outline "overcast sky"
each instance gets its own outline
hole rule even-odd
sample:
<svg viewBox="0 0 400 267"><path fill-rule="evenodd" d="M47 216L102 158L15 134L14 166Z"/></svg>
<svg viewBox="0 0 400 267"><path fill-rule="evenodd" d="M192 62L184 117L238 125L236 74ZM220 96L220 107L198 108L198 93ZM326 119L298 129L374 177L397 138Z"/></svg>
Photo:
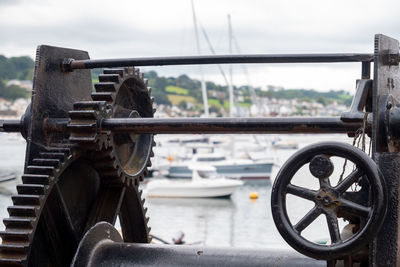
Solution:
<svg viewBox="0 0 400 267"><path fill-rule="evenodd" d="M36 45L44 44L88 50L91 58L135 57L148 56L180 56L197 54L195 43L190 0L97 1L11 0L0 0L0 53L9 56L27 55L34 57ZM310 0L306 1L282 0L267 1L245 0L194 0L198 21L204 26L217 53L228 54L228 31L227 14L231 15L234 34L239 44L242 53L254 54L261 53L292 53L353 52L372 53L374 33L381 33L400 39L400 21L399 17L400 1L360 1L338 0L332 1ZM331 89L343 89L352 92L355 87L355 81L360 75L360 64L336 64L300 65L247 65L250 73L250 80L254 86L263 86L270 84L287 88L307 88L325 91ZM150 67L162 75L177 75L185 73L195 78L199 77L198 68L194 66L182 66L178 67ZM205 67L206 80L213 80L222 84L223 80L216 66ZM247 80L242 68L235 66L233 81L236 85L246 84ZM211 53L201 34L201 54Z"/></svg>

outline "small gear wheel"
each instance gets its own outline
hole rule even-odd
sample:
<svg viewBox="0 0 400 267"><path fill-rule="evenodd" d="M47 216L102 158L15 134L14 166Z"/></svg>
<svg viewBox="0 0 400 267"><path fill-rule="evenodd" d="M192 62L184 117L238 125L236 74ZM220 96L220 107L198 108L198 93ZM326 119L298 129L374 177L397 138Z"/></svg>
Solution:
<svg viewBox="0 0 400 267"><path fill-rule="evenodd" d="M138 69L132 68L126 68L122 69L108 69L104 70L104 74L99 75L99 83L95 83L95 90L92 94L93 101L105 101L111 107L110 118L129 118L152 117L155 111L153 108L153 100L150 96L151 89L147 87L147 82ZM152 134L116 133L109 133L108 138L108 148L95 156L98 163L97 167L105 178L118 182L122 182L128 185L132 184L136 185L141 181L147 173L147 167L151 166L150 157L154 156L152 148L155 144ZM115 177L119 177L119 181L114 180Z"/></svg>
<svg viewBox="0 0 400 267"><path fill-rule="evenodd" d="M110 117L111 112L110 108L105 101L84 101L80 102L76 102L73 106L74 110L69 111L70 123L69 121L68 128L70 129L71 133L69 138L70 142L79 144L80 148L91 150L100 150L108 147L108 133L101 133L99 124L101 119Z"/></svg>

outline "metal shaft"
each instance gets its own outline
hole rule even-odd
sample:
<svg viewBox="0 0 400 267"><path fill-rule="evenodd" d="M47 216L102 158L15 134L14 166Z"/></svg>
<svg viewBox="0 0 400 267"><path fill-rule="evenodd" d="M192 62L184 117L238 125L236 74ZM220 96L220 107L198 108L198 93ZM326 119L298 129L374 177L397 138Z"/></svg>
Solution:
<svg viewBox="0 0 400 267"><path fill-rule="evenodd" d="M145 133L158 134L228 134L239 133L243 134L250 133L287 133L293 134L312 133L317 134L340 133L353 133L363 125L360 123L348 123L341 121L339 117L289 117L285 118L120 118L102 119L100 128L114 132L127 132L141 134ZM68 131L68 124L69 120L64 118L58 119L54 118L45 120L43 128L50 132L64 132ZM0 132L21 132L23 128L22 120L8 120L4 121L0 120Z"/></svg>
<svg viewBox="0 0 400 267"><path fill-rule="evenodd" d="M22 130L22 125L21 120L0 120L0 132L21 132Z"/></svg>
<svg viewBox="0 0 400 267"><path fill-rule="evenodd" d="M361 123L344 123L338 117L320 118L295 118L290 118L161 118L150 118L104 119L100 125L103 129L115 132L149 133L160 134L181 134L185 133L204 134L208 134L259 133L290 133L294 134L309 133L317 133L321 134L328 133L350 133L354 132L361 127Z"/></svg>
<svg viewBox="0 0 400 267"><path fill-rule="evenodd" d="M259 55L255 54L239 55L224 55L202 56L161 57L130 58L118 59L77 60L71 59L66 59L63 64L63 69L67 71L71 71L75 69L84 69L101 68L114 67L137 66L151 66L174 65L186 65L209 64L216 64L261 63L322 63L345 62L373 62L373 54L351 53L336 53L334 54L265 54Z"/></svg>

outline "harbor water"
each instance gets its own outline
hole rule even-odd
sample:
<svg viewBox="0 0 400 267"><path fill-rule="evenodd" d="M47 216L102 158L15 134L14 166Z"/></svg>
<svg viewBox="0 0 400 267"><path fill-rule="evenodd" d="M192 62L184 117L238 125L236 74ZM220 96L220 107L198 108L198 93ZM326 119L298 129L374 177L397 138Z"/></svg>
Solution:
<svg viewBox="0 0 400 267"><path fill-rule="evenodd" d="M185 234L184 240L188 243L202 244L212 246L258 248L285 248L289 247L278 232L272 218L270 203L271 190L274 179L279 169L290 156L295 153L296 149L270 149L267 156L275 157L277 164L273 170L271 181L244 185L240 188L228 199L192 199L152 198L146 199L145 205L148 209L149 223L153 235L170 242L179 230ZM19 182L23 169L26 144L19 138L10 138L3 134L0 138L0 172L15 172L18 176L18 181L0 185L0 218L7 217L7 206L11 205L11 194L16 193L15 186ZM288 135L281 138L285 140L298 142L299 148L320 141L343 141L351 144L352 140L344 135ZM303 217L313 206L312 202L289 196L288 201L288 208L289 216L293 224ZM325 217L321 216L302 233L307 238L314 241L328 240L329 235ZM295 178L296 184L313 189L318 185L318 181L309 173L308 168L304 167L298 173ZM334 159L335 170L332 176L339 177L342 171L344 162L339 159ZM249 195L253 192L258 192L258 199L250 199ZM352 167L348 165L345 173L350 173ZM341 220L341 228L345 225ZM4 229L3 223L0 228Z"/></svg>

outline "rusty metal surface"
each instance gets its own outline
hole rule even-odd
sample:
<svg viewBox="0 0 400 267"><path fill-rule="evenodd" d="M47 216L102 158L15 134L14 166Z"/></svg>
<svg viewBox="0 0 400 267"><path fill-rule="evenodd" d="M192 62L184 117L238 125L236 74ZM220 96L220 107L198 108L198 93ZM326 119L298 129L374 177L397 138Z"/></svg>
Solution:
<svg viewBox="0 0 400 267"><path fill-rule="evenodd" d="M400 142L399 138L400 104L399 42L383 35L375 35L375 54L297 54L275 55L235 55L112 59L90 60L86 51L44 46L38 47L34 77L32 103L21 120L0 121L0 132L21 132L27 140L27 149L23 184L17 187L18 195L12 197L13 206L9 207L10 217L5 219L6 230L0 232L3 242L0 246L0 263L12 263L30 265L69 265L83 235L99 221L114 223L119 215L125 242L148 242L147 219L138 185L150 163L149 158L152 154L153 134L212 133L280 133L294 134L311 133L316 134L345 133L351 135L364 126L367 134L372 136L373 158L383 174L383 178L370 158L340 144L326 144L312 148L310 158L301 155L285 164L274 186L272 197L274 217L284 238L303 253L315 258L334 259L327 264L334 266L337 258L343 258L348 263L356 258L347 257L375 236L370 245L370 266L399 266L399 161ZM340 117L318 118L179 118L153 119L152 101L142 75L135 68L105 70L93 93L89 68L131 66L252 63L318 63L361 62L361 79L357 83L357 92L350 111ZM124 244L118 242L92 248L97 256L90 264L116 266L135 262L139 264L185 265L200 264L214 266L271 265L282 264L288 266L324 264L292 253L228 250L210 248L149 246ZM293 234L281 229L290 228L284 217L279 223L279 215L284 214L282 198L288 192L314 201L318 208L306 216ZM306 243L299 234L319 212L326 214L333 245L322 247ZM333 167L328 155L348 158L356 163L356 174L345 179L343 184L332 188L328 181ZM320 182L321 190L317 192L291 187L287 181L301 163L309 163L310 171ZM360 224L360 230L352 239L341 241L336 217L342 217ZM357 180L363 189L356 192L343 192L359 173L364 172L364 177ZM383 228L376 234L386 209L383 187L388 184L389 205ZM371 62L374 62L374 80L369 80ZM282 190L286 185L290 190Z"/></svg>
<svg viewBox="0 0 400 267"><path fill-rule="evenodd" d="M88 52L83 51L42 45L38 47L35 65L31 105L31 112L29 136L33 142L39 146L48 146L52 143L62 142L62 139L65 139L67 134L62 135L58 134L54 135L43 132L43 121L49 118L68 118L68 111L73 109L73 103L78 101L91 100L92 83L90 70L81 70L67 74L60 72L60 67L62 62L65 57L74 57L82 59L89 59Z"/></svg>
<svg viewBox="0 0 400 267"><path fill-rule="evenodd" d="M144 118L124 119L104 119L101 124L104 129L116 132L121 132L130 131L136 133L174 134L185 133L194 133L198 134L203 133L294 133L292 134L301 133L349 133L354 132L363 125L359 123L346 123L335 117L319 117L315 118L309 117L292 117L290 118L155 118L148 119Z"/></svg>
<svg viewBox="0 0 400 267"><path fill-rule="evenodd" d="M382 172L386 184L388 189L388 213L386 217L382 228L378 233L374 241L370 243L370 263L374 266L398 266L400 262L399 237L399 192L400 194L399 183L400 176L399 167L399 148L397 139L390 140L388 129L388 119L387 115L389 111L400 99L400 71L399 66L394 62L390 63L386 58L388 54L399 54L399 42L396 40L378 33L375 38L374 74L373 95L373 114L372 137L372 144L373 158Z"/></svg>
<svg viewBox="0 0 400 267"><path fill-rule="evenodd" d="M29 129L26 136L27 141L26 164L22 178L23 184L17 186L17 194L12 197L13 206L8 207L9 217L4 219L5 230L0 232L1 241L0 248L0 265L35 266L69 266L79 243L86 230L99 221L114 223L119 215L121 226L125 241L145 243L149 241L146 213L137 183L124 183L121 179L121 171L114 163L115 158L108 149L100 148L95 151L87 150L69 141L69 131L48 131L42 126L45 121L55 122L54 127L58 130L60 122L65 122L76 101L91 100L92 88L90 70L82 70L71 73L62 73L59 69L63 57L73 57L87 58L87 52L41 45L38 50L35 67L34 88L31 104L18 126ZM152 103L148 101L142 105L152 112ZM2 123L7 127L12 126L12 121ZM134 90L128 84L124 90ZM145 167L149 163L148 158L144 160ZM18 128L16 121L14 127Z"/></svg>
<svg viewBox="0 0 400 267"><path fill-rule="evenodd" d="M377 152L379 153L393 151L399 152L400 147L396 147L390 144L390 140L385 140L388 133L386 130L386 119L385 114L390 107L386 104L391 96L396 102L400 102L400 70L399 65L393 65L387 64L386 59L388 52L395 54L399 54L399 42L396 40L380 34L375 36L374 76L373 91L373 108L374 106L373 115L374 115L372 136L373 134L373 147L372 149L373 153ZM392 103L393 107L396 103Z"/></svg>
<svg viewBox="0 0 400 267"><path fill-rule="evenodd" d="M110 225L105 223L99 223L89 230L81 242L77 253L71 266L76 267L106 266L104 267L121 266L211 266L221 267L225 266L229 267L256 266L326 266L326 262L308 258L291 250L277 250L273 251L269 250L206 247L202 246L176 245L137 244L127 243L121 243L117 230Z"/></svg>
<svg viewBox="0 0 400 267"><path fill-rule="evenodd" d="M350 110L341 114L341 120L347 122L362 122L365 118L365 114L366 114L364 110L367 106L368 98L371 98L372 94L372 87L373 81L368 79L361 79L356 81L356 92L353 98Z"/></svg>
<svg viewBox="0 0 400 267"><path fill-rule="evenodd" d="M373 61L373 54L349 53L336 54L276 54L254 55L225 55L203 56L164 57L135 58L117 59L79 60L75 58L68 58L64 59L62 70L67 71L71 71L75 69L82 69L105 68L111 67L144 66L180 65L209 64L217 64L262 63L323 63L346 62L369 62Z"/></svg>
<svg viewBox="0 0 400 267"><path fill-rule="evenodd" d="M103 130L122 133L127 132L141 134L145 133L150 134L180 134L185 133L189 134L194 133L198 134L205 133L215 133L224 134L239 133L243 134L254 133L287 133L296 134L311 133L320 134L343 133L355 133L362 125L358 115L356 122L345 122L340 117L319 117L315 118L311 117L273 118L118 118L102 119L100 123ZM68 119L58 119L50 118L43 121L43 128L49 132L67 132ZM6 122L11 126L4 127L4 131L12 132L13 131L19 132L20 126L18 121Z"/></svg>

